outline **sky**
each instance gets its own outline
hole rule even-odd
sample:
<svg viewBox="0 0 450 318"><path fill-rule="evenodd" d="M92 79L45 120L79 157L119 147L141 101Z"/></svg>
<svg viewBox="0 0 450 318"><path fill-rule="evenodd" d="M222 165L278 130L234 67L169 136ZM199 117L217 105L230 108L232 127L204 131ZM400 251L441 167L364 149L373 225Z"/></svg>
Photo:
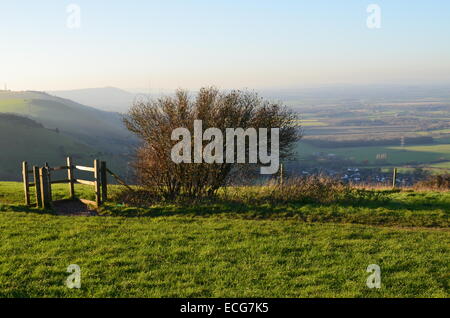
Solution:
<svg viewBox="0 0 450 318"><path fill-rule="evenodd" d="M58 90L112 86L130 90L156 90L177 88L196 89L202 86L214 85L220 88L291 88L315 85L388 83L397 84L417 84L450 83L450 0L345 0L340 1L332 0L163 0L159 1L139 0L116 1L110 0L38 0L0 0L0 85L6 84L12 90ZM366 12L370 4L376 4L380 10L380 20L373 20L374 11ZM373 28L373 21L379 22L379 28ZM370 29L367 23L368 17L372 24ZM73 8L79 8L79 16Z"/></svg>

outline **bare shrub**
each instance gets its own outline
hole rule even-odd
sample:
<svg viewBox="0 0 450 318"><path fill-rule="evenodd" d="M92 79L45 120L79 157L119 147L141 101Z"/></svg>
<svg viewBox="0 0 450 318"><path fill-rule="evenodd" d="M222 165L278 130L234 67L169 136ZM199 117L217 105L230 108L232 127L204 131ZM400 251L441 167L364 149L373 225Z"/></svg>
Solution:
<svg viewBox="0 0 450 318"><path fill-rule="evenodd" d="M225 93L213 88L202 88L194 99L191 99L186 91L178 90L174 97L166 97L146 102L138 102L133 105L124 121L127 128L142 140L142 145L137 153L137 159L134 166L139 183L147 190L157 193L167 199L173 199L178 196L201 197L214 195L220 187L225 185L234 171L248 168L248 164L216 163L184 163L176 164L171 159L171 149L177 142L171 140L171 134L174 129L182 127L188 129L193 136L194 120L202 120L204 130L208 128L219 128L224 134L226 128L268 128L280 128L280 157L285 158L291 155L292 145L301 137L294 121L295 115L279 104L263 100L255 93L236 91ZM249 147L247 142L245 152L248 158Z"/></svg>

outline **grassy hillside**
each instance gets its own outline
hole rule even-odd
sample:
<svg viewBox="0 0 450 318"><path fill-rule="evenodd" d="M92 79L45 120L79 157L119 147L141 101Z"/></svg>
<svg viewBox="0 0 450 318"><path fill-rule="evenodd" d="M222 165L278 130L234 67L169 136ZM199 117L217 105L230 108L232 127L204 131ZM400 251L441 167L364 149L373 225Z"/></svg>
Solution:
<svg viewBox="0 0 450 318"><path fill-rule="evenodd" d="M80 217L56 216L51 213L21 206L22 195L20 183L0 183L0 296L5 297L449 297L450 234L449 229L450 193L414 192L389 192L390 202L363 205L324 205L240 206L217 203L201 206L188 206L158 205L147 208L124 206L119 202L110 202L100 213L110 217ZM79 264L82 272L82 288L78 290L66 289L64 282L68 275L65 270L71 264ZM368 264L379 264L382 272L382 289L369 289L366 285ZM67 195L67 188L61 185L54 188L55 197L62 198ZM78 186L77 191L87 197L94 195L89 188ZM378 226L371 225L378 215ZM118 187L111 187L112 192L118 191Z"/></svg>
<svg viewBox="0 0 450 318"><path fill-rule="evenodd" d="M53 165L62 165L65 161L65 156L70 155L80 163L85 164L90 164L94 158L107 160L110 166L119 174L123 174L130 154L131 147L135 144L135 139L125 130L118 114L105 112L40 92L12 92L0 91L0 114L15 114L27 117L44 127L26 127L9 123L7 119L0 120L0 143L3 148L10 151L0 153L0 179L7 180L20 180L20 163L25 160L32 164L41 165L47 161Z"/></svg>
<svg viewBox="0 0 450 318"><path fill-rule="evenodd" d="M69 100L56 97L40 92L10 92L0 91L0 112L5 113L12 113L27 116L41 123L46 127L52 129L58 128L61 133L72 136L89 145L97 147L103 151L123 151L123 146L128 146L131 136L122 124L120 120L120 115L102 111L73 102Z"/></svg>
<svg viewBox="0 0 450 318"><path fill-rule="evenodd" d="M4 180L16 180L21 177L21 162L25 160L29 161L30 165L43 165L46 161L53 165L62 165L65 161L67 156L72 155L78 162L87 162L96 156L96 151L90 147L69 136L66 136L38 125L29 125L22 122L12 121L11 118L4 118L0 117L0 149L7 150L0 155L0 177Z"/></svg>

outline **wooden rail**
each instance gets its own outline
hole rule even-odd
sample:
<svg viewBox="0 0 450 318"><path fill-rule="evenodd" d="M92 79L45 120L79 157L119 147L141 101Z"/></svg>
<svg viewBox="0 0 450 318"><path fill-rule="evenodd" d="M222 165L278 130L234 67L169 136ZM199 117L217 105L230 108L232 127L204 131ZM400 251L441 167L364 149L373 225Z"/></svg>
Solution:
<svg viewBox="0 0 450 318"><path fill-rule="evenodd" d="M74 166L75 169L83 171L91 172L95 172L95 168L91 167L79 166Z"/></svg>
<svg viewBox="0 0 450 318"><path fill-rule="evenodd" d="M95 202L81 199L80 200L89 204L93 204L98 207L107 201L107 172L114 174L106 167L106 162L98 160L94 160L94 166L90 167L75 165L72 163L72 159L68 156L67 161L67 165L56 167L50 167L47 162L44 167L39 168L35 166L30 170L27 162L22 162L22 173L25 197L25 204L30 206L30 188L35 187L36 207L50 208L52 204L52 184L62 184L67 183L69 186L70 199L76 199L74 184L76 183L93 186L95 190ZM93 173L93 181L78 179L75 178L74 170L78 170ZM51 175L53 171L67 170L67 179L57 180L52 180ZM34 182L30 182L29 174L32 174ZM115 174L114 178L118 178Z"/></svg>
<svg viewBox="0 0 450 318"><path fill-rule="evenodd" d="M95 182L94 181L90 181L79 179L75 179L74 182L77 183L86 185L95 186Z"/></svg>
<svg viewBox="0 0 450 318"><path fill-rule="evenodd" d="M124 182L121 178L114 173L108 169L106 167L106 170L109 174L115 178L118 183L126 187L131 191L134 191L131 187Z"/></svg>

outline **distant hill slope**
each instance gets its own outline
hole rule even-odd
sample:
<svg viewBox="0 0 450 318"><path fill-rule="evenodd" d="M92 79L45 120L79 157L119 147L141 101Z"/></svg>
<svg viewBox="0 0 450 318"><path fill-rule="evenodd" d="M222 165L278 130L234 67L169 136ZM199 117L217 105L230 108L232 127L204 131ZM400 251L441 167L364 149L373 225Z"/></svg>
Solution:
<svg viewBox="0 0 450 318"><path fill-rule="evenodd" d="M132 104L135 98L135 94L113 87L106 87L102 88L90 88L74 90L58 91L49 92L51 94L63 98L72 100L82 104L89 105L105 111L112 111L122 113L126 113Z"/></svg>
<svg viewBox="0 0 450 318"><path fill-rule="evenodd" d="M41 123L47 128L54 129L58 128L61 133L74 137L91 146L98 147L104 151L108 152L123 151L130 143L133 139L132 135L128 132L121 121L121 115L115 113L103 111L74 102L70 100L64 99L40 92L0 92L0 113L12 113L25 116L35 120Z"/></svg>
<svg viewBox="0 0 450 318"><path fill-rule="evenodd" d="M47 161L52 165L61 165L65 162L65 158L70 155L79 162L88 162L96 155L96 151L92 148L82 143L71 137L63 135L54 130L47 129L40 124L30 119L17 116L0 114L0 149L2 149L0 156L0 180L13 181L20 179L21 174L20 169L20 165L22 161L28 161L33 165L38 165L42 166Z"/></svg>
<svg viewBox="0 0 450 318"><path fill-rule="evenodd" d="M85 163L90 163L94 156L108 161L110 166L119 174L123 174L132 149L136 142L135 138L126 130L121 121L120 115L116 113L106 112L71 101L40 92L18 92L0 91L0 114L4 114L0 119L0 143L2 151L0 155L0 180L17 180L20 176L20 162L26 160L32 163L41 165L46 161L59 165L63 164L65 155L70 155ZM23 119L11 118L9 113L28 118L28 123Z"/></svg>

